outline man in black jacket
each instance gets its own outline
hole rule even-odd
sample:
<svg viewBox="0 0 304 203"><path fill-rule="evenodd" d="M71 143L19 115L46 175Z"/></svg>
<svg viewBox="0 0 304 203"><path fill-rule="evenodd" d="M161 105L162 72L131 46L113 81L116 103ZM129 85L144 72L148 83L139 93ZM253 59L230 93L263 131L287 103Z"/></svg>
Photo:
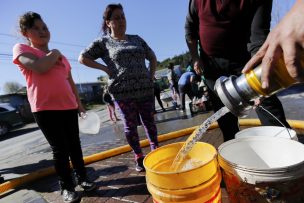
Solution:
<svg viewBox="0 0 304 203"><path fill-rule="evenodd" d="M211 0L189 0L189 12L186 19L185 30L185 34L188 47L194 63L194 67L196 72L204 75L208 89L214 112L224 106L214 91L214 85L216 80L221 76L240 75L245 64L264 42L269 32L271 18L272 0ZM290 127L286 120L282 104L276 96L272 96L260 102L262 106L277 118L275 118L260 108L256 109L257 114L263 125L271 125L282 126L282 122L286 127ZM232 114L228 113L217 121L224 136L224 141L232 139L239 130L238 118Z"/></svg>

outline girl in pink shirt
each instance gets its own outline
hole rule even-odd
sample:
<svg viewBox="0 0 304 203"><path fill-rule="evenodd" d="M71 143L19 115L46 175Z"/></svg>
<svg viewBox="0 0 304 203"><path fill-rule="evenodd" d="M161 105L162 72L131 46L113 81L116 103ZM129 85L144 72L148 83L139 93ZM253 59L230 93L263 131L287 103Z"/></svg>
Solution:
<svg viewBox="0 0 304 203"><path fill-rule="evenodd" d="M59 178L59 182L61 189L61 193L65 202L73 202L78 201L79 196L75 189L72 177L72 172L69 161L71 160L75 172L76 182L79 185L86 191L92 190L96 187L95 183L88 181L84 164L79 135L78 120L78 112L86 112L81 104L75 84L72 78L70 65L67 59L56 49L49 49L48 45L50 38L50 33L47 26L44 22L39 14L32 12L28 12L20 17L19 24L21 33L28 41L30 45L22 44L16 44L13 49L13 61L19 68L26 80L27 86L27 93L33 114L38 125L48 141L52 150L55 169Z"/></svg>

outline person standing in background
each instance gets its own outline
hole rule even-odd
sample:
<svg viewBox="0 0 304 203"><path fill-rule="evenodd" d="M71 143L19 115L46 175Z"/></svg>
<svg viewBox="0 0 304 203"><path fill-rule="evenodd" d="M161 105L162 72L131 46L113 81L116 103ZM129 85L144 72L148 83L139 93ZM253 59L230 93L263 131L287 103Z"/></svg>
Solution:
<svg viewBox="0 0 304 203"><path fill-rule="evenodd" d="M209 91L209 95L214 111L220 110L224 105L214 91L215 82L220 76L224 76L228 77L232 75L239 76L245 64L250 58L261 46L265 40L269 31L271 18L272 0L257 0L249 1L243 0L237 1L189 0L189 12L186 18L185 29L185 35L187 44L194 64L194 68L197 73L203 75ZM284 111L281 103L277 97L275 95L263 100L260 105L265 109L256 108L257 114L263 125L270 125L291 127L286 120ZM224 142L234 138L239 129L238 118L231 113L229 113L217 120L224 137Z"/></svg>
<svg viewBox="0 0 304 203"><path fill-rule="evenodd" d="M178 82L178 77L174 70L174 66L172 62L170 62L167 68L168 68L169 72L168 72L167 76L170 86L170 88L173 100L173 104L176 110L178 108L177 101L180 97L179 95Z"/></svg>
<svg viewBox="0 0 304 203"><path fill-rule="evenodd" d="M108 112L110 119L113 123L115 123L119 120L121 120L117 118L116 113L115 105L113 101L112 97L108 91L108 87L106 85L105 90L105 92L103 96L103 100L107 105Z"/></svg>
<svg viewBox="0 0 304 203"><path fill-rule="evenodd" d="M70 164L70 159L75 171L76 182L84 191L90 191L96 188L96 184L88 180L84 164L79 135L78 118L78 113L86 113L80 101L79 95L71 74L71 67L65 56L58 49L49 49L50 31L38 13L31 12L27 12L19 18L20 33L28 40L29 45L23 44L16 44L13 49L13 61L19 68L26 80L28 97L34 117L38 125L51 147L53 154L53 158L56 172L58 176L62 195L65 202L74 202L79 200L79 194L75 191L75 187Z"/></svg>
<svg viewBox="0 0 304 203"><path fill-rule="evenodd" d="M137 35L132 35L126 34L126 18L121 4L109 4L104 11L102 30L104 35L92 43L86 49L82 51L79 57L79 62L91 68L98 69L105 72L109 75L109 84L108 88L114 99L120 111L124 126L125 136L134 153L136 165L135 167L136 171L144 171L143 161L144 155L140 146L139 137L137 129L137 116L139 115L150 143L151 150L155 150L158 146L157 129L154 120L154 91L153 80L155 73L157 62L156 56L153 51L143 39ZM98 57L102 59L106 65L97 62ZM149 60L149 68L146 67L145 60Z"/></svg>
<svg viewBox="0 0 304 203"><path fill-rule="evenodd" d="M155 97L157 100L159 104L162 109L163 112L167 111L166 110L163 106L163 104L160 97L161 91L160 87L155 77L154 79L154 93ZM154 113L158 113L157 112L155 107Z"/></svg>

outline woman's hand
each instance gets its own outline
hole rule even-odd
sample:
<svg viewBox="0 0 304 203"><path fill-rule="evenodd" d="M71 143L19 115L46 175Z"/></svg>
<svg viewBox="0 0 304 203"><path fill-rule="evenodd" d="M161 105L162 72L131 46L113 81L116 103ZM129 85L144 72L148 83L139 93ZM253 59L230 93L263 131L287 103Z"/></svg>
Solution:
<svg viewBox="0 0 304 203"><path fill-rule="evenodd" d="M79 103L78 106L78 113L81 118L82 116L82 115L86 114L86 110L85 109L81 103Z"/></svg>
<svg viewBox="0 0 304 203"><path fill-rule="evenodd" d="M106 66L102 64L97 62L98 61L93 60L82 55L80 55L78 59L79 63L80 63L87 66L91 68L97 69L105 72L109 77L110 78L114 78L115 76L114 72L111 70Z"/></svg>

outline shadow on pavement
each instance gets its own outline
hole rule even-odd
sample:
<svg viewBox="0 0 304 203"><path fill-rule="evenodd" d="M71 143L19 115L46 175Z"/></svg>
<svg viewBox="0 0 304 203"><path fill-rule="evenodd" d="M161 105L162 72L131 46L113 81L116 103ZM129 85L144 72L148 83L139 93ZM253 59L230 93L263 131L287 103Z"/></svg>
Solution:
<svg viewBox="0 0 304 203"><path fill-rule="evenodd" d="M90 167L86 167L88 176L90 180L95 181L98 187L97 190L89 192L83 192L79 187L75 188L80 192L80 196L85 197L105 197L109 198L116 197L136 195L150 195L146 187L146 183L145 176L117 177L123 173L129 173L128 171L129 169L127 165L120 165L116 166L112 165L114 166L110 166L96 170L96 168ZM59 198L60 194L59 192L60 190L56 175L51 175L36 181L35 181L16 189L20 190L23 189L29 190L33 190L40 193L45 193L51 196L47 197L53 199ZM10 192L4 195L7 196L13 193ZM102 177L107 177L104 181ZM119 187L119 189L116 188Z"/></svg>
<svg viewBox="0 0 304 203"><path fill-rule="evenodd" d="M183 116L171 117L172 118L159 119L155 120L155 122L156 124L165 122L178 120L182 119L186 119L189 117L186 115L181 115Z"/></svg>
<svg viewBox="0 0 304 203"><path fill-rule="evenodd" d="M93 171L92 170L88 171L91 178L97 183L98 189L89 193L83 193L82 196L85 197L110 197L108 198L117 197L137 195L149 195L146 185L146 181L145 176L136 176L120 177L116 177L116 174L119 175L124 172L128 173L128 165L119 165L117 166L113 166ZM107 177L105 180L99 179L100 176Z"/></svg>
<svg viewBox="0 0 304 203"><path fill-rule="evenodd" d="M36 171L40 169L47 168L53 166L53 161L51 160L42 160L37 163L35 163L24 165L8 168L0 168L0 174L27 174Z"/></svg>
<svg viewBox="0 0 304 203"><path fill-rule="evenodd" d="M156 116L155 122L156 124L160 123L164 123L170 121L182 120L189 119L193 118L202 114L207 114L211 112L208 111L201 111L203 112L198 112L191 115L191 114L182 113L178 113L173 116L167 117L159 115Z"/></svg>
<svg viewBox="0 0 304 203"><path fill-rule="evenodd" d="M86 197L120 197L124 196L141 195L148 195L150 194L147 189L145 180L142 184L130 185L129 185L126 187L121 188L117 189L112 188L114 189L109 188L105 189L98 189L95 191L89 193L85 193L81 196Z"/></svg>
<svg viewBox="0 0 304 203"><path fill-rule="evenodd" d="M128 166L124 165L119 165L117 166L113 165L115 166L110 166L106 168L103 168L98 170L94 170L93 174L98 177L101 176L107 176L112 175L118 173L124 172L124 171L128 170ZM89 170L88 173L90 173Z"/></svg>
<svg viewBox="0 0 304 203"><path fill-rule="evenodd" d="M13 131L11 131L7 134L1 137L0 136L0 141L6 140L9 139L29 133L34 131L39 130L39 127L33 127L31 128L21 129L17 129Z"/></svg>

